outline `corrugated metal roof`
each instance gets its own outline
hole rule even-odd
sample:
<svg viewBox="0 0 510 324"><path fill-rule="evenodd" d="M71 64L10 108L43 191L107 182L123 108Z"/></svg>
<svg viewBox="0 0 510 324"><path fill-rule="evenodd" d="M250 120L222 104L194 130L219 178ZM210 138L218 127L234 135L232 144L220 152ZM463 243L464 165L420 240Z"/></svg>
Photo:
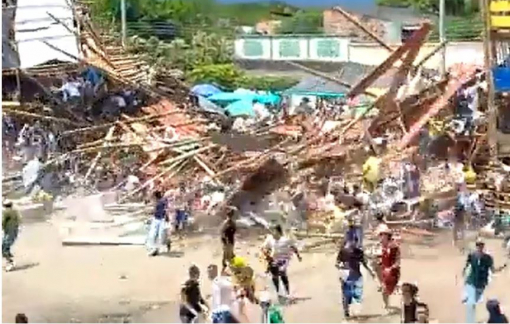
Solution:
<svg viewBox="0 0 510 324"><path fill-rule="evenodd" d="M53 60L57 60L63 62L75 62L72 58L52 48L44 43L44 41L76 57L80 57L77 38L75 34L76 28L74 25L74 14L72 8L68 4L66 0L38 0L37 5L33 5L33 0L18 0L17 3L15 19L15 39L19 56L21 68L30 68ZM51 14L67 26L67 28L61 24L56 22L49 14Z"/></svg>

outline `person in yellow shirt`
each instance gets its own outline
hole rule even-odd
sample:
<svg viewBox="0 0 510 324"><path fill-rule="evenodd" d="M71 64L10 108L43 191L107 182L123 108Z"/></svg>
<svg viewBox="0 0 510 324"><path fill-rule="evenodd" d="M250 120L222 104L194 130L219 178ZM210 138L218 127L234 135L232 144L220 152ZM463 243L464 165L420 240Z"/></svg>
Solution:
<svg viewBox="0 0 510 324"><path fill-rule="evenodd" d="M253 268L249 266L245 259L239 256L235 256L231 261L230 265L230 269L232 273L233 281L234 284L242 296L247 298L250 302L255 303L259 303L255 295L255 287L254 272Z"/></svg>
<svg viewBox="0 0 510 324"><path fill-rule="evenodd" d="M380 169L381 159L376 157L372 155L366 161L363 165L363 181L365 186L369 192L373 192L377 186L377 184L380 178Z"/></svg>

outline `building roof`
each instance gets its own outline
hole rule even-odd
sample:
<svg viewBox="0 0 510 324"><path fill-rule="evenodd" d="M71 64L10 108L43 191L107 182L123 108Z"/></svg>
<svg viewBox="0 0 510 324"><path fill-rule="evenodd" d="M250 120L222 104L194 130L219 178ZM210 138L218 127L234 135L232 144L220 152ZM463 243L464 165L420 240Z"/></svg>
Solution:
<svg viewBox="0 0 510 324"><path fill-rule="evenodd" d="M44 64L51 61L55 61L77 63L71 56L81 58L79 50L73 11L68 5L66 0L38 0L37 6L32 4L33 0L18 0L15 7L3 8L2 41L4 46L2 56L2 69L17 68L30 68ZM14 29L14 40L9 39L10 29ZM12 42L16 46L16 50L11 46L5 46ZM54 17L62 23L57 23Z"/></svg>

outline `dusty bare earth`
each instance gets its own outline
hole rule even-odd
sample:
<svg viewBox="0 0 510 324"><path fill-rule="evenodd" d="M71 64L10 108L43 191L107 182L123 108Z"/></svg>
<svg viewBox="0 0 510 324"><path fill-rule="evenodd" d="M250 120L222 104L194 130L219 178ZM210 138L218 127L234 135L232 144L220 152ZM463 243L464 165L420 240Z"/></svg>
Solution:
<svg viewBox="0 0 510 324"><path fill-rule="evenodd" d="M148 258L143 247L62 247L57 229L47 222L25 225L14 250L20 270L3 274L3 322L12 322L16 313L24 311L32 322L177 322L177 300L180 284L184 280L187 267L194 261L204 270L212 262L219 263L220 249L218 238L204 237L176 247L173 255ZM419 283L421 299L429 304L432 318L440 322L463 322L464 312L461 302L461 280L456 280L463 265L464 257L454 250L446 240L433 247L411 246L403 261L403 279ZM334 251L332 247L305 254L302 264L296 261L290 266L291 289L298 302L284 309L286 322L343 322L343 317L339 303L340 293L337 272L334 267ZM383 317L381 307L381 299L376 290L376 284L369 278L365 278L365 298L358 322L399 322L398 315ZM493 279L486 296L498 298L510 313L510 271L506 270ZM243 242L239 246L240 254L247 255L249 250L252 264L261 272L261 266L256 257L254 245ZM489 249L495 256L496 263L503 263L500 241L489 241ZM486 320L486 312L481 306L478 313L480 321ZM203 288L207 294L210 287L208 280L203 278ZM393 297L392 304L398 306L398 297ZM258 322L258 316L253 320Z"/></svg>

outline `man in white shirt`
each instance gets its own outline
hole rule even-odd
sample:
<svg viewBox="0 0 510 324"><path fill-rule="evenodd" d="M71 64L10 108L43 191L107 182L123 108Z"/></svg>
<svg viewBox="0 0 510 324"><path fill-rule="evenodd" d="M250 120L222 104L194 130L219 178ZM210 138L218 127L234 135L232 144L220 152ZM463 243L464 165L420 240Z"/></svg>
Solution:
<svg viewBox="0 0 510 324"><path fill-rule="evenodd" d="M258 120L261 121L265 120L267 118L271 115L267 108L266 108L264 104L257 102L259 101L254 100L253 103L253 109Z"/></svg>
<svg viewBox="0 0 510 324"><path fill-rule="evenodd" d="M283 235L283 230L280 225L276 225L273 229L273 234L268 236L262 246L262 250L268 264L268 272L271 273L273 283L277 292L280 296L280 279L285 289L288 296L290 293L290 286L287 271L288 265L293 254L295 254L300 262L302 260L294 240L291 239Z"/></svg>
<svg viewBox="0 0 510 324"><path fill-rule="evenodd" d="M212 280L212 286L211 317L212 323L239 323L232 310L234 304L236 300L235 290L231 278L222 273L220 276L218 273L218 266L211 264L208 268L208 275L210 280Z"/></svg>
<svg viewBox="0 0 510 324"><path fill-rule="evenodd" d="M64 80L63 85L60 89L62 93L63 97L63 102L66 102L70 100L74 100L81 97L80 89L81 85L78 81L69 81L65 81Z"/></svg>

